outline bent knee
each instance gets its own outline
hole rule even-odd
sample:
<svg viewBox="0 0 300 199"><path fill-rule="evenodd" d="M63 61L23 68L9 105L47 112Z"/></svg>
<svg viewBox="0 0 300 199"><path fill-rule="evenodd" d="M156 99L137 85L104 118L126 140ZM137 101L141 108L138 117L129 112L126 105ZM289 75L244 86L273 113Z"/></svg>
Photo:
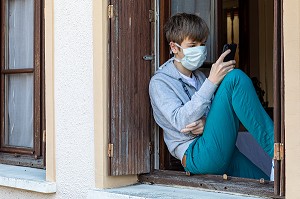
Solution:
<svg viewBox="0 0 300 199"><path fill-rule="evenodd" d="M247 76L242 70L238 69L234 69L228 73L225 77L230 77L243 76Z"/></svg>
<svg viewBox="0 0 300 199"><path fill-rule="evenodd" d="M235 69L231 71L225 76L223 81L226 81L224 82L228 81L232 82L232 81L236 82L237 81L246 81L253 82L250 79L242 70L238 69Z"/></svg>

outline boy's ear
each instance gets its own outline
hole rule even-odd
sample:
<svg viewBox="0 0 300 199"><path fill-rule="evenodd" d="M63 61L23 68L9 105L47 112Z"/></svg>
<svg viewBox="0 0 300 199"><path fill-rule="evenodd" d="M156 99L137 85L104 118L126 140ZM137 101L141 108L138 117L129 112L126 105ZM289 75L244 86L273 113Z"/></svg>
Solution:
<svg viewBox="0 0 300 199"><path fill-rule="evenodd" d="M175 45L175 43L171 41L169 44L170 46L170 50L174 53L172 54L177 54L179 51L179 49L177 45Z"/></svg>

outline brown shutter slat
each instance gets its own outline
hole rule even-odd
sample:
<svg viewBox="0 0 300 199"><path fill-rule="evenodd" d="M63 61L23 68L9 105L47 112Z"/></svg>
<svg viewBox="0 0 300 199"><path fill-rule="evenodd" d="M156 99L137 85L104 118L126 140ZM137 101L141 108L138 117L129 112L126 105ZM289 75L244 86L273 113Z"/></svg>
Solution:
<svg viewBox="0 0 300 199"><path fill-rule="evenodd" d="M151 115L148 91L148 86L151 75L151 61L144 61L142 56L151 54L151 24L149 21L149 11L151 8L151 0L136 1L120 0L122 1L112 0L110 5L113 5L113 15L110 19L110 51L110 92L110 143L113 144L113 153L110 159L110 175L121 175L145 173L150 172L150 152L149 148L151 127Z"/></svg>

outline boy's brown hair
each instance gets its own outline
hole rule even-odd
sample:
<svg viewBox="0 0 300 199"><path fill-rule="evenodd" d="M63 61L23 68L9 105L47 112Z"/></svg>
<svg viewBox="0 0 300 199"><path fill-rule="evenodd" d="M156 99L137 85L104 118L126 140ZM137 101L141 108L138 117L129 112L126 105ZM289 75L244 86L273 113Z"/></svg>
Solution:
<svg viewBox="0 0 300 199"><path fill-rule="evenodd" d="M200 42L207 38L209 33L209 30L207 25L204 20L199 17L199 16L192 14L183 13L179 13L169 18L167 22L164 27L164 30L168 43L172 41L173 42L177 43L180 45L183 41L183 40L187 38L193 40L191 41L196 41Z"/></svg>

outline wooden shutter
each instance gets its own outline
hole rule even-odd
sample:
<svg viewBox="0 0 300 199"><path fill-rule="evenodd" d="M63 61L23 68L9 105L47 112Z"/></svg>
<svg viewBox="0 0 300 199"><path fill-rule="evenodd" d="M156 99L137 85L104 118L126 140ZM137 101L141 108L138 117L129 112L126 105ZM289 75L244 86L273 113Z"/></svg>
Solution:
<svg viewBox="0 0 300 199"><path fill-rule="evenodd" d="M279 153L282 157L275 158L274 161L275 165L274 180L274 194L276 195L285 196L285 159L284 150L285 136L284 127L285 129L284 122L284 79L283 44L283 30L282 26L283 0L275 0L274 3L274 52L273 56L274 62L273 60L274 68L274 137L275 146L279 146L274 148L275 153L274 154L275 157L277 147Z"/></svg>
<svg viewBox="0 0 300 199"><path fill-rule="evenodd" d="M152 16L151 9L151 0L142 0L138 1L126 0L111 0L109 7L110 33L109 49L110 57L110 107L110 139L109 143L110 153L110 175L116 175L137 174L150 172L151 131L152 127L151 122L151 113L148 90L148 86L151 75L151 66L152 61L146 61L142 58L146 55L152 55L151 49L153 45L151 41L153 35L151 25Z"/></svg>

